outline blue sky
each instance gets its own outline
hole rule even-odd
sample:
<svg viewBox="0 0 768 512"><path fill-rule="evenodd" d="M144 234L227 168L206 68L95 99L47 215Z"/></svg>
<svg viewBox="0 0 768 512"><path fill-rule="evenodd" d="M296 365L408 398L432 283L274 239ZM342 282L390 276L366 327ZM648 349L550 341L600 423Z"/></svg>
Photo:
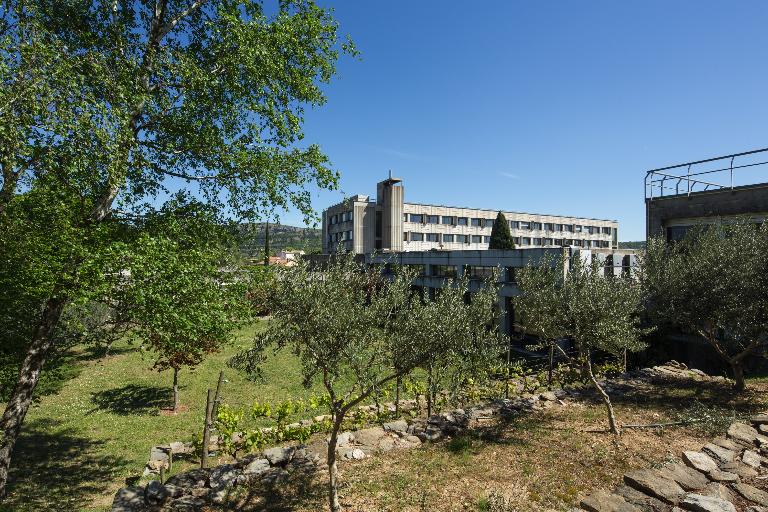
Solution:
<svg viewBox="0 0 768 512"><path fill-rule="evenodd" d="M618 219L621 240L644 239L643 175L647 169L768 146L768 2L645 1L641 2L540 2L319 1L321 5L332 6L344 32L350 34L361 52L360 60L346 58L340 63L339 76L328 88L328 105L307 112L306 141L319 143L341 174L341 191L316 193L317 210L355 193L375 194L375 184L389 172L404 179L407 201ZM302 225L299 215L289 212L281 217L284 223Z"/></svg>

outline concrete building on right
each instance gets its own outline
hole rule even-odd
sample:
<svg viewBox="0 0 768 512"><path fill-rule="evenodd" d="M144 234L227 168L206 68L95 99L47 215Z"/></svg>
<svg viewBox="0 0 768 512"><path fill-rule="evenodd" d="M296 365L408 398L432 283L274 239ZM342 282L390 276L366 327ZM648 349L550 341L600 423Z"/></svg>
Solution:
<svg viewBox="0 0 768 512"><path fill-rule="evenodd" d="M733 221L744 218L756 222L762 222L768 219L768 148L679 164L648 171L645 177L646 237L663 236L669 241L680 240L693 226Z"/></svg>

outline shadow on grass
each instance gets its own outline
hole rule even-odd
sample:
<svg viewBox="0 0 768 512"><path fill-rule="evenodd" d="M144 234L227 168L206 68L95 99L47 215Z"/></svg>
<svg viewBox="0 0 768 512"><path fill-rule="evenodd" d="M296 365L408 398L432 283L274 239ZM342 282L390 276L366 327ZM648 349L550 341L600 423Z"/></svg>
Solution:
<svg viewBox="0 0 768 512"><path fill-rule="evenodd" d="M108 411L120 415L140 415L154 413L159 409L170 405L172 400L171 392L169 388L131 384L127 384L121 387L97 392L92 394L91 400L98 410Z"/></svg>
<svg viewBox="0 0 768 512"><path fill-rule="evenodd" d="M79 510L88 505L88 496L108 494L111 490L114 474L127 467L128 461L116 457L99 455L101 443L84 437L82 433L70 428L62 428L60 422L46 419L27 422L15 449L9 478L8 495L0 506L0 511Z"/></svg>

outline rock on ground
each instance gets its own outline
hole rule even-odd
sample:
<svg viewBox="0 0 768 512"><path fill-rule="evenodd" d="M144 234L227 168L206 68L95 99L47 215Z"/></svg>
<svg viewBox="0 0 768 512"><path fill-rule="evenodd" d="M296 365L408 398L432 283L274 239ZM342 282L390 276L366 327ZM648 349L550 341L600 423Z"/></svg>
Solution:
<svg viewBox="0 0 768 512"><path fill-rule="evenodd" d="M761 506L768 507L768 493L767 493L748 484L742 483L733 484L733 488L744 498Z"/></svg>
<svg viewBox="0 0 768 512"><path fill-rule="evenodd" d="M685 492L675 481L666 478L656 471L649 469L642 469L628 473L624 475L624 480L628 485L658 498L668 503L672 504L676 503Z"/></svg>
<svg viewBox="0 0 768 512"><path fill-rule="evenodd" d="M112 512L136 512L144 509L145 491L143 487L127 487L121 489L117 492L112 505Z"/></svg>
<svg viewBox="0 0 768 512"><path fill-rule="evenodd" d="M583 509L592 512L640 512L639 508L627 502L623 497L603 491L599 491L582 500L580 504Z"/></svg>
<svg viewBox="0 0 768 512"><path fill-rule="evenodd" d="M680 504L682 508L698 512L736 512L735 506L731 503L720 498L696 494L687 494Z"/></svg>

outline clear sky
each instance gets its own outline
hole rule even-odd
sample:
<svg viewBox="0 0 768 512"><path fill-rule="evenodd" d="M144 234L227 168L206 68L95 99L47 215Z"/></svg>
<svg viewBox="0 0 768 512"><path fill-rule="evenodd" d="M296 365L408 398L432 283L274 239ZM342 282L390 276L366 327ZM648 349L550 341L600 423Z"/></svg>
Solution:
<svg viewBox="0 0 768 512"><path fill-rule="evenodd" d="M375 184L391 170L404 180L406 201L615 219L620 222L620 240L644 239L643 175L647 169L768 146L768 2L688 1L488 1L484 2L320 0L321 5L332 6L344 32L350 34L361 52L360 60L346 58L340 63L339 77L328 89L328 104L307 114L306 141L319 143L341 173L341 191L316 195L317 211L354 193L375 195ZM281 217L284 223L302 225L299 216L289 212Z"/></svg>

